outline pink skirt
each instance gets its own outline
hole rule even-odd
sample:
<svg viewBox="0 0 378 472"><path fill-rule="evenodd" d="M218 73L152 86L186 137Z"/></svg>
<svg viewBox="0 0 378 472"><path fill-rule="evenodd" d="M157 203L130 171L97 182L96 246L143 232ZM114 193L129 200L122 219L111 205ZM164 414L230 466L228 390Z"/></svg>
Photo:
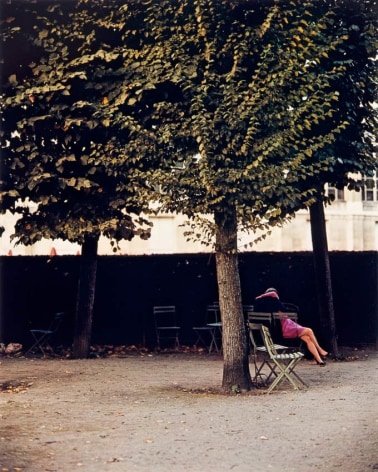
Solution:
<svg viewBox="0 0 378 472"><path fill-rule="evenodd" d="M285 338L295 338L300 337L303 332L305 328L295 322L289 318L283 318L280 320L281 324L283 336Z"/></svg>

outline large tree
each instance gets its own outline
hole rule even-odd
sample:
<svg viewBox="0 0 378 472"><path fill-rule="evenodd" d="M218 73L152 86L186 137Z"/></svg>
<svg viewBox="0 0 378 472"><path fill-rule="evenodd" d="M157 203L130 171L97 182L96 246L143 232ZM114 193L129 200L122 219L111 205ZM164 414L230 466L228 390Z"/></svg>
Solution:
<svg viewBox="0 0 378 472"><path fill-rule="evenodd" d="M377 132L377 111L376 107L377 95L377 65L376 56L378 39L376 31L378 14L376 3L368 0L361 2L352 2L348 0L339 0L331 5L327 1L323 1L323 8L331 8L336 16L333 26L334 34L344 35L346 39L342 48L328 51L330 61L345 61L346 73L332 86L340 95L336 118L349 120L350 126L335 137L334 141L321 151L333 156L333 162L327 173L318 178L318 198L310 207L310 213L316 281L318 297L319 316L321 323L323 337L336 358L339 356L333 300L331 270L328 252L324 205L331 202L325 192L324 182L341 189L345 187L359 191L361 186L363 175L372 175L377 168L377 158L374 152ZM325 120L322 127L333 126ZM319 2L315 7L320 8Z"/></svg>
<svg viewBox="0 0 378 472"><path fill-rule="evenodd" d="M318 11L305 2L216 2L200 1L176 1L146 2L146 29L134 33L142 46L138 52L139 87L134 93L141 106L150 108L151 126L156 135L156 155L160 160L161 166L141 175L162 188L161 195L152 194L151 199L159 200L159 210L185 213L193 222L194 233L198 223L210 237L215 236L218 287L221 312L224 360L223 386L226 391L237 385L243 390L251 387L238 267L237 231L239 227L254 230L281 223L285 217L299 207L309 205L316 199L317 187L311 178L329 170L333 157L319 151L334 141L336 135L349 125L349 121L337 119L323 130L319 124L327 118L335 116L339 94L331 85L345 73L345 61L331 62L328 55L329 50L340 48L346 39L344 35L332 34L333 16L331 12ZM166 100L153 104L142 88L148 83L164 87ZM135 12L125 6L123 10L131 18Z"/></svg>

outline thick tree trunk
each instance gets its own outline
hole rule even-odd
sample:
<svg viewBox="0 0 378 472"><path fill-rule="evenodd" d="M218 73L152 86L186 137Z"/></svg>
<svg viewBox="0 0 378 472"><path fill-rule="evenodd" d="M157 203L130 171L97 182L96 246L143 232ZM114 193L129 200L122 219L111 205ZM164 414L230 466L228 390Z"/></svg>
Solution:
<svg viewBox="0 0 378 472"><path fill-rule="evenodd" d="M76 315L74 331L73 354L73 358L88 358L92 329L93 308L94 304L97 267L97 251L98 239L87 237L82 247L79 283L76 308Z"/></svg>
<svg viewBox="0 0 378 472"><path fill-rule="evenodd" d="M327 238L325 216L323 203L320 198L317 202L310 206L311 231L312 236L314 263L317 292L318 303L322 334L327 343L326 349L331 350L335 358L339 357L339 353L337 341L336 328L333 299L332 288L331 274Z"/></svg>
<svg viewBox="0 0 378 472"><path fill-rule="evenodd" d="M249 367L247 339L242 307L242 301L237 249L237 225L236 212L233 208L231 213L224 212L214 215L217 228L216 237L216 259L219 300L222 323L222 341L224 362L222 388L228 393L246 390L251 390L252 382Z"/></svg>

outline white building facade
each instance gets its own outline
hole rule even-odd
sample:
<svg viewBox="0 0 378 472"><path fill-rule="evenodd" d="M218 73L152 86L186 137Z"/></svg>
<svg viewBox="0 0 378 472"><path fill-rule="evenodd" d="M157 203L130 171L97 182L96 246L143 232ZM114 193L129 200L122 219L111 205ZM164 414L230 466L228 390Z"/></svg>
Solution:
<svg viewBox="0 0 378 472"><path fill-rule="evenodd" d="M378 251L378 179L369 179L362 192L331 189L327 191L335 196L335 201L325 209L328 245L330 251ZM116 254L127 255L136 255L196 253L212 252L211 246L206 246L198 242L189 242L184 234L186 229L182 226L187 219L184 215L167 215L153 216L149 218L153 223L151 238L145 241L136 237L131 242L125 241L119 242L120 249ZM310 216L308 211L302 210L297 212L296 217L282 228L273 228L271 234L258 243L251 247L247 244L255 239L256 235L240 234L239 251L279 252L312 251ZM80 246L60 240L43 240L31 246L16 245L10 239L16 219L12 214L2 215L0 225L5 226L6 230L0 240L0 255L79 255L81 250ZM114 254L112 247L106 238L101 238L99 245L99 255L110 255Z"/></svg>

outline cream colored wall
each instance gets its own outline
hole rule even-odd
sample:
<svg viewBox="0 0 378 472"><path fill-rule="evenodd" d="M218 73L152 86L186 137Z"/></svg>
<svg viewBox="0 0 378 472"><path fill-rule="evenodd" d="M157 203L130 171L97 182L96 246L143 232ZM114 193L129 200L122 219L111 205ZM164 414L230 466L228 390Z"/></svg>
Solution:
<svg viewBox="0 0 378 472"><path fill-rule="evenodd" d="M345 201L335 202L325 209L329 251L359 251L378 250L378 202L362 202L360 193L345 191ZM193 242L187 242L184 234L185 228L181 227L186 218L181 215L163 215L151 217L153 225L151 238L146 241L135 238L130 242L124 241L120 243L120 250L117 254L132 255L157 254L169 254L210 252L212 248ZM243 248L247 244L254 239L254 235L240 234L239 247L241 251L255 250L260 252L271 251L279 252L306 251L312 251L310 220L308 212L303 210L297 213L296 218L282 228L274 228L271 235L264 240L251 247ZM7 214L2 220L7 229L5 233L0 239L0 255L49 255L55 252L59 255L74 254L80 254L80 246L59 240L52 241L48 240L42 241L30 247L16 246L9 240L16 217ZM109 241L102 237L99 246L99 255L114 254Z"/></svg>
<svg viewBox="0 0 378 472"><path fill-rule="evenodd" d="M148 218L153 224L151 236L148 240L142 240L136 236L132 241L123 241L119 243L120 249L116 254L129 255L160 254L191 253L205 252L204 246L198 243L191 242L187 242L184 234L185 228L180 227L186 219L183 215L161 215L159 216L152 216ZM112 254L110 242L105 238L101 238L99 246L99 254Z"/></svg>

